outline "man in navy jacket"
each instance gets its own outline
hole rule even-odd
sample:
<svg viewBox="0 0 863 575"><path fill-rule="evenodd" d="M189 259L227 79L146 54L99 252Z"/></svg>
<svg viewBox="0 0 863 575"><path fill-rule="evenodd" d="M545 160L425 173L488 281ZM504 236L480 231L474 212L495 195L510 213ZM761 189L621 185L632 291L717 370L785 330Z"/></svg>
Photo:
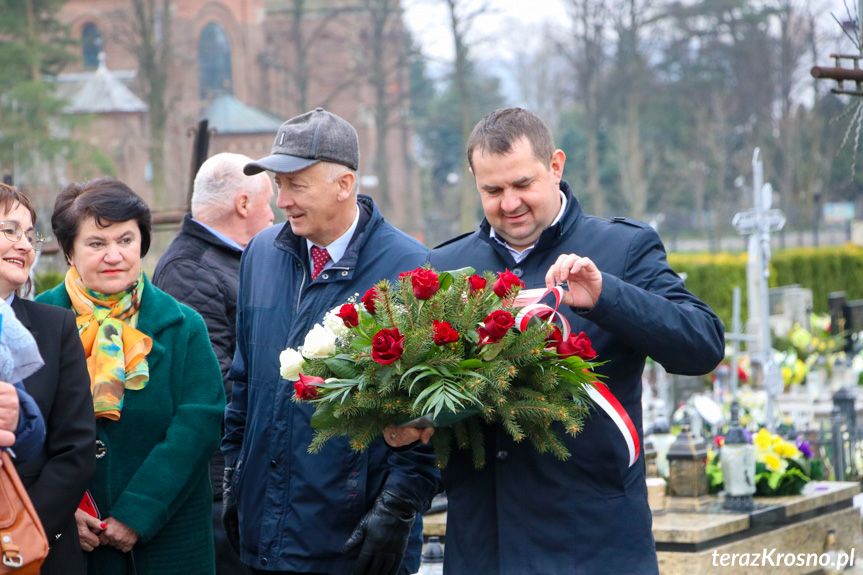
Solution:
<svg viewBox="0 0 863 575"><path fill-rule="evenodd" d="M293 383L279 378L279 354L288 347L297 349L316 323L321 323L325 313L364 293L384 277L396 282L399 273L415 269L427 260L428 249L387 223L371 198L355 193L359 154L357 132L346 121L320 108L287 121L278 131L271 156L245 166L247 176L267 170L275 173L279 205L289 222L263 230L248 245L241 260L237 322L237 348L229 376L233 382L231 403L227 406L222 450L227 465L224 498L224 522L229 536L239 543L241 559L256 573L308 573L336 575L406 575L417 571L422 541L422 522L415 517L425 509L440 486L432 451L426 446L395 452L379 439L362 453L353 452L347 438L332 440L316 455L306 452L314 434L310 424L313 405L295 402Z"/></svg>
<svg viewBox="0 0 863 575"><path fill-rule="evenodd" d="M467 154L486 216L478 231L458 237L432 251L430 262L435 269L445 270L471 266L480 272L512 270L530 289L564 282L568 288L562 308L575 334L585 331L604 365L596 369L632 419L641 441L641 376L647 355L673 373L702 374L718 365L724 354L724 328L714 312L685 289L683 281L667 264L665 250L656 232L645 224L623 218L604 219L584 214L568 183L562 181L565 153L555 149L550 131L537 115L515 107L493 111L476 126L468 143ZM646 491L643 455L630 468L627 447L619 430L607 414L596 410L577 438L560 433L572 455L566 462L538 452L526 441L515 443L501 427L486 427L487 466L477 471L468 451L456 450L442 475L449 502L444 572L449 574L506 575L657 575L658 569ZM419 438L419 432L400 429L400 440Z"/></svg>

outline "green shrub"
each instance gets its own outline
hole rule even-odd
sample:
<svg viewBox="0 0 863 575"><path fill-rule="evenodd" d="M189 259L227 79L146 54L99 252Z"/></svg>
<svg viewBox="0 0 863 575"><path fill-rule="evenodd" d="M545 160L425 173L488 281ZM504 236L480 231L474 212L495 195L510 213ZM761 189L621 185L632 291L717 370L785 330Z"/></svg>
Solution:
<svg viewBox="0 0 863 575"><path fill-rule="evenodd" d="M863 247L846 245L817 248L795 248L773 252L771 262L770 287L796 284L813 291L813 311L817 313L827 313L827 297L831 292L844 291L848 300L863 298ZM669 254L669 263L676 272L687 274L686 285L689 290L712 308L729 329L731 325L733 289L737 285L742 289L741 308L741 318L745 325L747 313L746 297L746 272L747 254L718 253L714 254Z"/></svg>
<svg viewBox="0 0 863 575"><path fill-rule="evenodd" d="M37 274L35 278L35 286L37 295L49 290L63 282L66 274L55 271L47 271L40 274Z"/></svg>

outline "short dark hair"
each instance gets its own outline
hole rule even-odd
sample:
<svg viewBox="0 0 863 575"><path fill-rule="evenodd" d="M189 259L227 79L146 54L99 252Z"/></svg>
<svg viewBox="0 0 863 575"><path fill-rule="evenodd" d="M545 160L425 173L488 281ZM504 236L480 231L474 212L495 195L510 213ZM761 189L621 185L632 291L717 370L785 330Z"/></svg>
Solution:
<svg viewBox="0 0 863 575"><path fill-rule="evenodd" d="M32 204L27 196L17 189L7 184L0 183L0 208L2 208L2 213L7 213L15 209L19 206L25 207L31 215L32 224L35 227L37 219L36 211ZM17 290L18 295L22 295L28 293L31 287L31 281L29 277L24 284Z"/></svg>
<svg viewBox="0 0 863 575"><path fill-rule="evenodd" d="M531 145L535 157L545 164L550 162L555 150L553 138L550 130L543 120L536 114L521 108L511 107L496 110L488 114L474 127L467 144L467 159L472 170L474 151L486 151L492 154L501 155L510 152L514 143L524 136Z"/></svg>
<svg viewBox="0 0 863 575"><path fill-rule="evenodd" d="M70 184L57 197L51 219L53 233L68 260L71 255L81 221L93 216L98 227L107 227L114 223L136 220L141 234L141 257L145 256L150 248L152 220L150 209L142 199L124 183L109 176L87 182Z"/></svg>

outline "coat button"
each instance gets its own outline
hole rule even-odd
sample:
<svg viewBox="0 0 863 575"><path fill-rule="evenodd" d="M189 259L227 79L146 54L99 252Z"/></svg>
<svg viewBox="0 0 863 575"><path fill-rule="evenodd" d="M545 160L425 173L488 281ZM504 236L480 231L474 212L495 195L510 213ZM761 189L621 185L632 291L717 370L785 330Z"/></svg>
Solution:
<svg viewBox="0 0 863 575"><path fill-rule="evenodd" d="M342 270L341 275L344 277L348 276L348 271L343 271Z"/></svg>
<svg viewBox="0 0 863 575"><path fill-rule="evenodd" d="M95 456L97 459L101 459L105 456L107 452L107 448L105 444L102 440L97 439L95 443L96 447L96 452Z"/></svg>
<svg viewBox="0 0 863 575"><path fill-rule="evenodd" d="M356 480L348 480L347 483L347 487L350 489L356 489L358 485L358 481Z"/></svg>
<svg viewBox="0 0 863 575"><path fill-rule="evenodd" d="M326 280L327 279L329 278L329 275L325 273L323 274L321 274L322 279Z"/></svg>
<svg viewBox="0 0 863 575"><path fill-rule="evenodd" d="M496 458L501 461L508 459L508 452L504 450L497 451Z"/></svg>
<svg viewBox="0 0 863 575"><path fill-rule="evenodd" d="M274 469L277 465L277 464L276 460L271 460L269 464L271 468L272 466Z"/></svg>
<svg viewBox="0 0 863 575"><path fill-rule="evenodd" d="M520 268L514 268L512 271L513 274L520 278L523 274L523 270Z"/></svg>
<svg viewBox="0 0 863 575"><path fill-rule="evenodd" d="M268 559L266 558L261 558L261 564L265 566L268 562Z"/></svg>

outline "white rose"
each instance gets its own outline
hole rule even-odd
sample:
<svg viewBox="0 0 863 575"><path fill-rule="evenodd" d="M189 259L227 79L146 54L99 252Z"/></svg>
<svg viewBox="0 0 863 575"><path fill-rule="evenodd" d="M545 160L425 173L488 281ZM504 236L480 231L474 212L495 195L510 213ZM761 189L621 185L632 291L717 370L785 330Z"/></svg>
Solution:
<svg viewBox="0 0 863 575"><path fill-rule="evenodd" d="M328 357L334 350L336 337L334 333L331 329L316 323L312 330L307 334L302 347L302 355L306 358L311 359Z"/></svg>
<svg viewBox="0 0 863 575"><path fill-rule="evenodd" d="M324 326L330 329L336 337L343 337L347 335L350 329L345 325L344 320L336 315L340 310L341 306L333 309L326 313L323 320Z"/></svg>
<svg viewBox="0 0 863 575"><path fill-rule="evenodd" d="M294 381L298 379L299 375L305 364L303 357L298 351L292 348L287 348L279 355L280 365L280 374L284 379Z"/></svg>

